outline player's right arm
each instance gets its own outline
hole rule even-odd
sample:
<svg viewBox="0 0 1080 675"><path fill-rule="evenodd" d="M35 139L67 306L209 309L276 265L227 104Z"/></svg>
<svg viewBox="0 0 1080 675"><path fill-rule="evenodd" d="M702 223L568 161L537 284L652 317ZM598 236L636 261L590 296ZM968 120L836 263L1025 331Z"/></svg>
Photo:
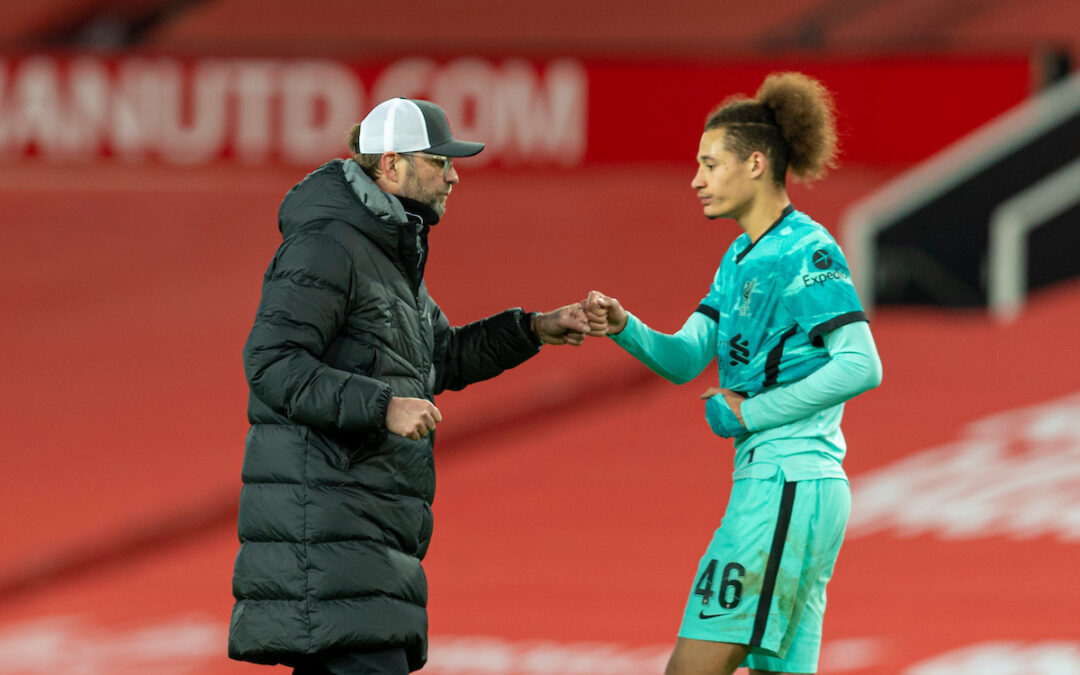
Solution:
<svg viewBox="0 0 1080 675"><path fill-rule="evenodd" d="M667 334L653 329L622 307L618 300L592 290L584 303L593 335L608 335L621 347L657 374L677 384L683 384L697 377L714 358L717 324L715 319L695 310L676 334Z"/></svg>

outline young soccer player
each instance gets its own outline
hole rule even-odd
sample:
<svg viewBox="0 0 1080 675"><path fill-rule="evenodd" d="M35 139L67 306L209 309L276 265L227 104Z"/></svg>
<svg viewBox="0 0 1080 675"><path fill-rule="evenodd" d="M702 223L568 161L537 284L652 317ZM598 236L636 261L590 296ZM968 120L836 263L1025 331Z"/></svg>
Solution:
<svg viewBox="0 0 1080 675"><path fill-rule="evenodd" d="M707 423L718 436L735 439L733 486L726 512L698 566L667 675L728 675L742 664L753 673L816 673L822 633L825 593L843 537L851 498L842 462L846 448L840 425L844 401L880 384L881 366L868 324L837 243L823 227L793 207L786 192L786 179L813 180L834 164L836 137L832 99L821 83L797 72L768 75L754 98L731 97L708 116L698 152L698 169L692 184L707 219L733 218L743 230L723 257L707 295L677 334L656 332L606 294L592 290L585 303L593 335L606 334L652 370L678 384L690 381L717 357L720 386L704 392Z"/></svg>

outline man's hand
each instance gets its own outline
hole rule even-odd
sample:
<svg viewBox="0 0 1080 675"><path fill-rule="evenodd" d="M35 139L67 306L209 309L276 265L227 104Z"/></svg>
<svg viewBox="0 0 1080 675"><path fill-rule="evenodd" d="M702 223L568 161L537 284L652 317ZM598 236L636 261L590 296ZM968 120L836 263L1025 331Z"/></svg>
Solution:
<svg viewBox="0 0 1080 675"><path fill-rule="evenodd" d="M699 396L702 400L707 400L718 394L722 394L725 402L734 414L738 421L745 426L741 413L741 403L747 398L729 389L715 387L711 387Z"/></svg>
<svg viewBox="0 0 1080 675"><path fill-rule="evenodd" d="M629 316L617 300L598 291L592 290L588 295L583 304L588 322L590 336L599 337L606 335L612 335L620 333L625 327Z"/></svg>
<svg viewBox="0 0 1080 675"><path fill-rule="evenodd" d="M584 341L586 335L589 331L589 325L586 319L584 311L580 303L573 303L550 312L533 315L531 326L534 332L542 343L557 345L568 344L579 347Z"/></svg>
<svg viewBox="0 0 1080 675"><path fill-rule="evenodd" d="M436 428L436 424L442 421L442 416L439 410L430 402L424 399L400 397L392 397L389 404L386 417L386 429L392 433L416 440L426 436Z"/></svg>

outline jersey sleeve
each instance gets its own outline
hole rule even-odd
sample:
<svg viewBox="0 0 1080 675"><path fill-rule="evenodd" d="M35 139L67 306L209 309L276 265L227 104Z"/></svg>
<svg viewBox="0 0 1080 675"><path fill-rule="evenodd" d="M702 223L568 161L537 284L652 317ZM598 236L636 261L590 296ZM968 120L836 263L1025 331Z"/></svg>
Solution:
<svg viewBox="0 0 1080 675"><path fill-rule="evenodd" d="M723 292L720 286L720 270L718 269L713 281L706 295L701 301L695 311L695 313L699 313L706 317L715 323L719 320L721 312Z"/></svg>
<svg viewBox="0 0 1080 675"><path fill-rule="evenodd" d="M826 364L802 380L764 392L742 402L741 413L746 428L752 431L759 431L802 419L827 408L844 402L880 384L882 377L882 365L868 324L864 322L850 323L825 334L825 345L831 357ZM722 399L717 405L723 405Z"/></svg>
<svg viewBox="0 0 1080 675"><path fill-rule="evenodd" d="M802 329L808 333L812 343L819 347L824 345L822 337L833 330L847 324L867 319L851 278L849 267L839 246L824 229L815 229L805 235L782 256L779 270L786 282L782 296L783 304Z"/></svg>
<svg viewBox="0 0 1080 675"><path fill-rule="evenodd" d="M697 377L716 356L716 342L722 295L720 270L718 269L706 295L676 334L666 334L653 329L629 312L627 325L620 333L610 336L622 348L660 376L676 384L683 384Z"/></svg>
<svg viewBox="0 0 1080 675"><path fill-rule="evenodd" d="M618 345L659 375L677 384L684 384L699 375L715 356L715 348L717 321L700 310L692 313L679 331L672 335L656 331L628 312L627 326L619 333L611 337Z"/></svg>

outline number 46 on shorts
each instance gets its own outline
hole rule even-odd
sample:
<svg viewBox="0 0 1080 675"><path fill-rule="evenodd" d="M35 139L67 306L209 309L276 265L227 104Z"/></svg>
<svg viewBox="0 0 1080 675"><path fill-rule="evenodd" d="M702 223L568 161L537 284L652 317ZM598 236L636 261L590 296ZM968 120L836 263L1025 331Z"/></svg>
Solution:
<svg viewBox="0 0 1080 675"><path fill-rule="evenodd" d="M738 606L742 596L743 587L742 579L745 575L745 569L740 563L730 562L725 565L720 576L719 588L716 588L716 575L718 564L717 559L711 559L700 575L694 589L694 594L702 597L702 606L707 606L715 594L719 605L723 610L732 610Z"/></svg>

